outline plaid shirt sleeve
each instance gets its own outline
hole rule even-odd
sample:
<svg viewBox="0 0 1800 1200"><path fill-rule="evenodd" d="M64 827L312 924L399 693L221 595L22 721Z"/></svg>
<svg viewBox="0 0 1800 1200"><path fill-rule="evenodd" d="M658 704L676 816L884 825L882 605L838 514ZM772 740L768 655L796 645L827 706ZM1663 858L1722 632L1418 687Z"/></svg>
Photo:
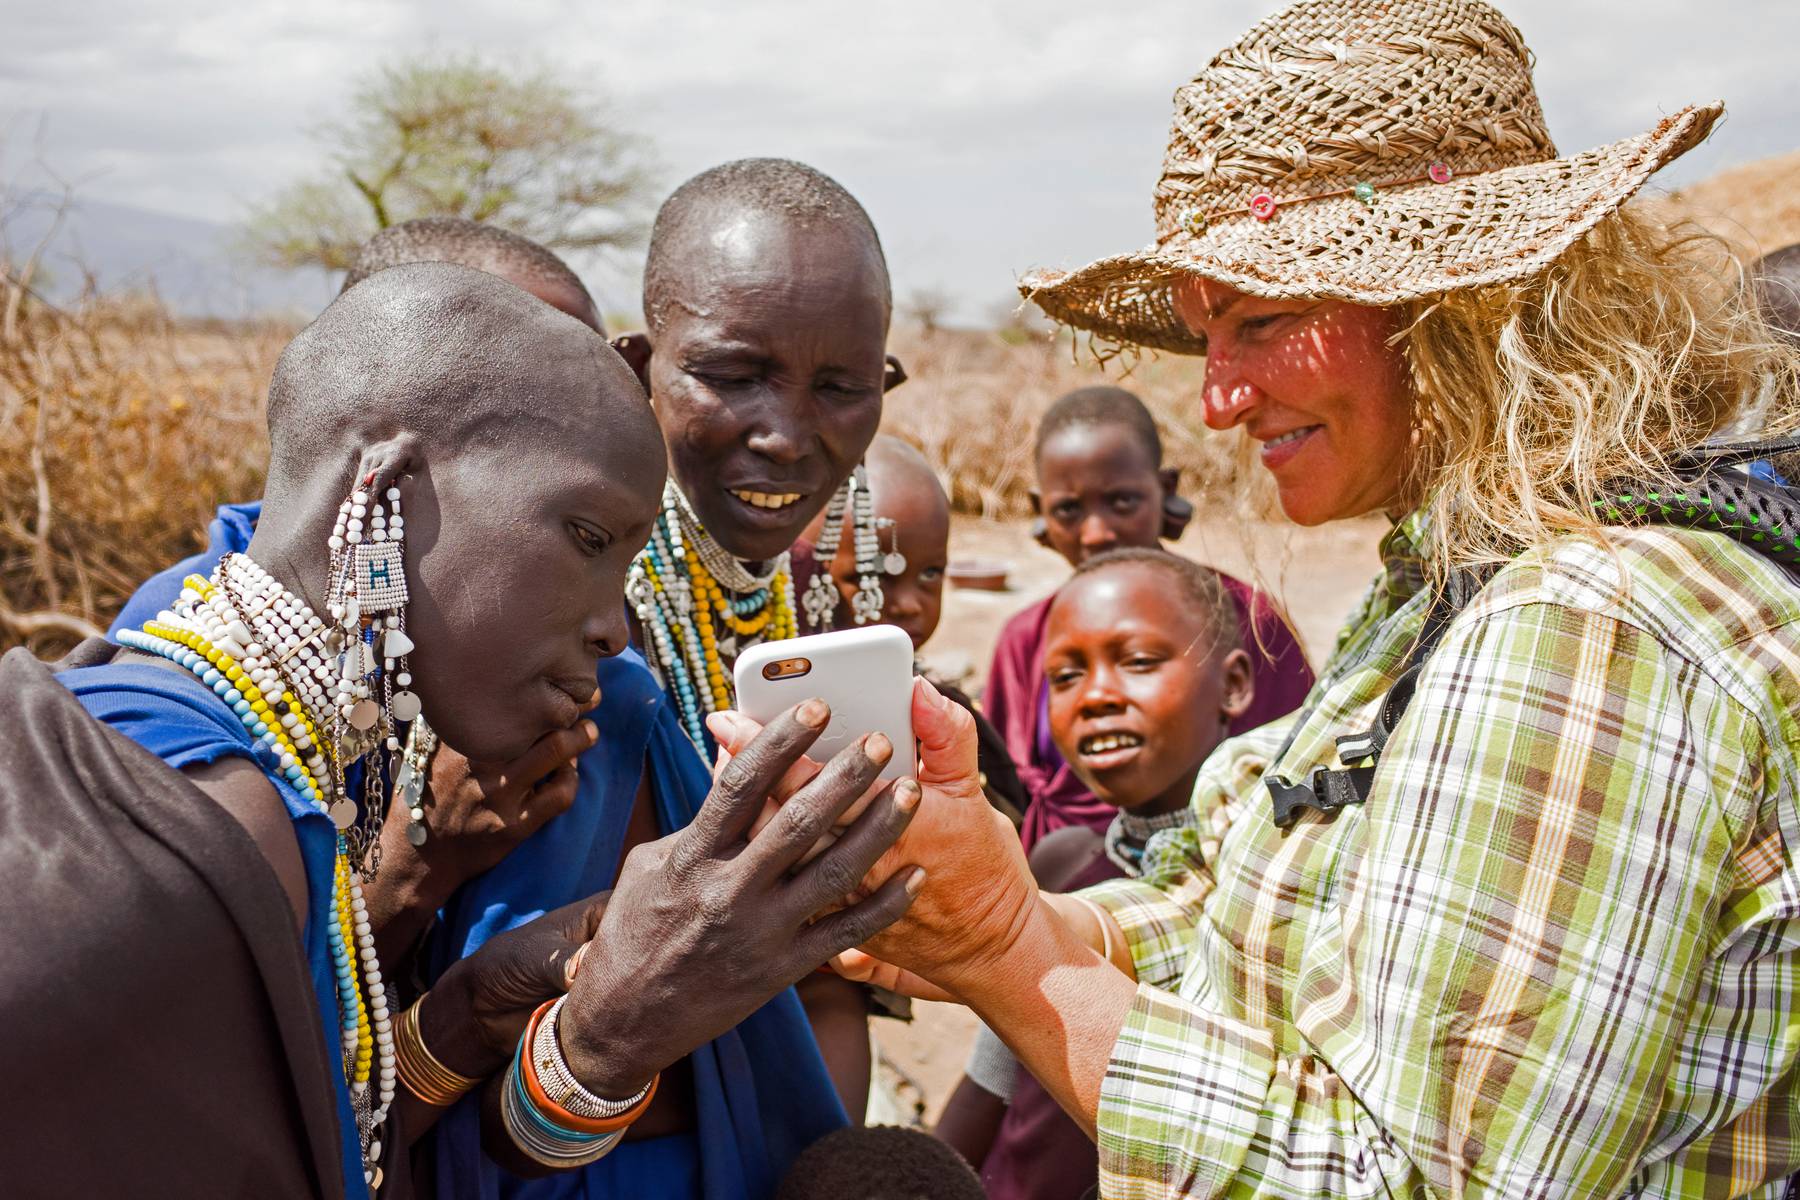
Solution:
<svg viewBox="0 0 1800 1200"><path fill-rule="evenodd" d="M1254 827L1267 816L1248 809L1236 816L1227 853L1259 854L1255 901L1276 913L1259 959L1219 945L1248 934L1211 908L1231 887L1197 840L1158 860L1152 876L1092 892L1127 928L1141 980L1103 1084L1097 1120L1104 1197L1604 1196L1623 1191L1656 1146L1677 1147L1713 1112L1684 1129L1667 1096L1687 1074L1737 1072L1710 1102L1795 1070L1791 977L1713 997L1702 985L1726 909L1749 902L1743 863L1765 786L1764 732L1749 710L1713 678L1641 627L1579 606L1532 601L1465 613L1426 670L1363 810L1307 816L1288 835ZM1680 1044L1698 1007L1730 1002L1766 1041L1743 1062L1719 1063L1720 1047L1686 1058ZM1294 909L1283 886L1320 873L1282 874L1284 865L1335 836L1331 904ZM1279 991L1286 1021L1243 1020L1228 1013ZM1202 782L1223 794L1251 781L1224 764ZM1246 789L1245 805L1262 803L1261 788Z"/></svg>
<svg viewBox="0 0 1800 1200"><path fill-rule="evenodd" d="M1211 865L1238 809L1237 797L1258 794L1257 781L1300 715L1295 713L1226 741L1212 753L1198 776L1192 803L1202 813L1196 827L1173 829L1153 837L1146 851L1142 878L1109 881L1081 891L1081 895L1106 908L1119 926L1133 957L1137 980L1164 989L1175 987L1190 957L1193 929L1214 882Z"/></svg>

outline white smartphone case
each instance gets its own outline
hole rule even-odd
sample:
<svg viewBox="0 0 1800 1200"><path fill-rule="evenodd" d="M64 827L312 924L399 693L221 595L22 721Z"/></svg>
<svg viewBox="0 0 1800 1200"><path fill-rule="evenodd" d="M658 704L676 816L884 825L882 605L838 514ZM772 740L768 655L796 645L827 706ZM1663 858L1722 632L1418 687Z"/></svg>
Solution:
<svg viewBox="0 0 1800 1200"><path fill-rule="evenodd" d="M826 728L807 755L821 764L866 734L879 731L887 735L895 752L879 777L887 781L915 774L916 746L911 724L912 664L913 649L910 637L898 627L882 624L761 644L741 654L735 664L734 677L739 710L764 725L794 705L815 696L827 702L832 715ZM808 664L805 674L770 679L763 668L801 658Z"/></svg>

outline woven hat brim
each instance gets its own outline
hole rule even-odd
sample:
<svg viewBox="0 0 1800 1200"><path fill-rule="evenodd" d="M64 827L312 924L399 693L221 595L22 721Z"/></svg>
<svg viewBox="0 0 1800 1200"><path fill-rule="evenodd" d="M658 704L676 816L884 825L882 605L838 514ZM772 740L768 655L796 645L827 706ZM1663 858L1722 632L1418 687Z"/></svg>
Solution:
<svg viewBox="0 0 1800 1200"><path fill-rule="evenodd" d="M1380 307L1461 288L1506 282L1535 274L1639 190L1652 173L1704 140L1724 111L1722 103L1684 107L1648 132L1572 156L1454 178L1446 184L1422 182L1380 191L1371 206L1349 195L1310 200L1279 210L1271 222L1245 217L1215 223L1199 235L1179 233L1141 252L1107 257L1070 273L1037 268L1020 279L1019 291L1053 319L1117 344L1203 355L1206 340L1190 331L1174 312L1171 288L1183 278L1205 278L1269 299L1331 298Z"/></svg>

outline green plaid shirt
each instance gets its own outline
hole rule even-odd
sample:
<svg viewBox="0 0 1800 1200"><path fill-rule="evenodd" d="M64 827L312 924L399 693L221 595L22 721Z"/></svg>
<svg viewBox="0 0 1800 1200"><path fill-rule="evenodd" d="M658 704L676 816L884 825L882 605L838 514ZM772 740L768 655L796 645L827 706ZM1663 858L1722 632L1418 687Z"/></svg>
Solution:
<svg viewBox="0 0 1800 1200"><path fill-rule="evenodd" d="M1800 837L1796 753L1800 743L1800 584L1721 535L1653 528L1618 534L1618 556L1574 541L1509 563L1452 624L1384 754L1368 803L1326 815L1307 809L1286 834L1273 824L1263 770L1296 780L1337 760L1334 737L1366 730L1422 624L1427 604L1409 520L1383 546L1386 569L1345 630L1302 716L1230 741L1207 761L1195 794L1201 825L1154 841L1144 876L1084 892L1114 913L1130 942L1140 986L1103 1083L1097 1122L1103 1197L1780 1196L1800 1161L1800 877L1788 848ZM1270 763L1295 719L1301 729L1286 753Z"/></svg>

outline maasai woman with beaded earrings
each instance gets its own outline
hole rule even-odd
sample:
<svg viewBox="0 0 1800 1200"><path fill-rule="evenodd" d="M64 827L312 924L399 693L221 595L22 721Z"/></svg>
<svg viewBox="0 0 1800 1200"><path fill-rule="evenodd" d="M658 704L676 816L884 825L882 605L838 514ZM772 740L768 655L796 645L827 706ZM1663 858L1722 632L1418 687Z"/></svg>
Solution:
<svg viewBox="0 0 1800 1200"><path fill-rule="evenodd" d="M868 215L837 183L803 165L782 160L743 160L712 169L687 182L665 202L653 230L643 294L649 335L621 340L621 349L639 363L669 447L671 473L661 515L627 589L644 655L681 711L684 729L708 763L715 749L704 718L733 704L731 667L737 655L756 643L824 629L837 599L829 577L815 576L799 597L789 552L815 517L826 511L826 539L849 538L857 548L859 622L878 619L881 601L878 539L859 462L879 424L883 392L901 377L884 354L891 302L885 261ZM711 236L729 226L733 237Z"/></svg>
<svg viewBox="0 0 1800 1200"><path fill-rule="evenodd" d="M922 697L913 714L929 796L896 853L928 872L919 901L845 967L857 975L968 1003L1098 1142L1101 1197L1784 1196L1800 1163L1800 802L1800 584L1800 502L1770 477L1800 423L1800 352L1774 338L1718 243L1625 203L1657 168L1696 145L1720 117L1718 104L1676 109L1645 133L1565 158L1549 140L1520 30L1481 0L1304 0L1262 21L1178 88L1150 250L1024 278L1022 290L1054 316L1111 342L1206 355L1205 421L1253 438L1289 517L1308 526L1380 512L1394 521L1377 577L1297 717L1224 742L1199 769L1193 826L1152 840L1140 876L1065 896L1038 895L1011 838L978 804L969 724ZM1740 418L1756 418L1775 440L1746 447L1708 444Z"/></svg>
<svg viewBox="0 0 1800 1200"><path fill-rule="evenodd" d="M608 896L587 896L496 937L442 971L427 994L402 1010L396 980L383 974L363 887L381 872L379 831L425 756L423 721L476 761L510 761L584 712L600 661L624 649L623 578L654 517L663 479L661 441L625 364L582 326L507 283L466 268L435 264L390 269L347 292L284 351L270 389L271 465L265 504L248 548L191 577L169 607L115 643L87 642L54 680L36 661L6 662L28 718L8 747L36 772L92 735L93 721L71 730L69 697L130 742L148 806L138 811L119 767L68 763L102 793L37 812L11 783L0 791L0 826L38 831L4 846L11 910L48 923L47 945L67 944L67 897L90 893L109 902L81 914L81 950L49 961L60 990L15 962L0 990L0 1015L34 1017L33 1035L0 1045L6 1077L40 1081L25 1110L6 1106L7 1145L68 1146L80 1114L62 1088L141 1105L102 1156L46 1155L64 1189L47 1189L37 1166L3 1163L9 1189L25 1194L126 1194L134 1164L159 1163L158 1183L187 1194L262 1194L264 1179L312 1179L311 1193L358 1196L404 1180L407 1146L449 1107L468 1108L481 1088L497 1106L495 1152L534 1171L591 1168L651 1106L662 1070L728 1036L738 1057L777 1057L815 1113L813 1136L843 1120L789 987L827 958L889 923L911 899L902 879L838 914L839 879L871 869L916 808L917 789L889 790L813 865L799 860L876 778L888 755L872 745L846 751L798 812L800 825L745 853L745 830L828 717L820 705L787 714L731 780L712 787L653 867L634 854ZM243 986L181 998L183 1031L207 1013L234 1054L193 1055L233 1071L216 1097L156 1037L109 1065L132 1075L109 1088L81 1041L109 1047L130 1030L85 1030L41 1011L45 997L66 989L128 992L141 981L91 978L118 960L145 964L145 999L163 1001L162 981L196 956L242 959L234 983L259 982L275 1014L270 1034L260 1003L218 1012ZM768 1186L794 1151L757 1129L723 1148L733 1188ZM274 1091L265 1120L294 1110L307 1128L262 1142L233 1125L237 1100ZM135 891L149 911L186 913L168 928L145 932L119 903ZM268 866L192 861L193 853L242 853L245 836ZM242 826L180 848L169 832L223 824ZM137 834L100 839L84 804ZM776 1137L795 1136L778 1098L768 1106ZM291 988L311 984L313 1013L293 1009ZM702 913L690 901L703 893L730 898ZM171 815L168 804L187 795L201 811ZM144 751L187 776L179 789ZM157 938L193 939L156 954ZM65 688L61 710L40 693Z"/></svg>

